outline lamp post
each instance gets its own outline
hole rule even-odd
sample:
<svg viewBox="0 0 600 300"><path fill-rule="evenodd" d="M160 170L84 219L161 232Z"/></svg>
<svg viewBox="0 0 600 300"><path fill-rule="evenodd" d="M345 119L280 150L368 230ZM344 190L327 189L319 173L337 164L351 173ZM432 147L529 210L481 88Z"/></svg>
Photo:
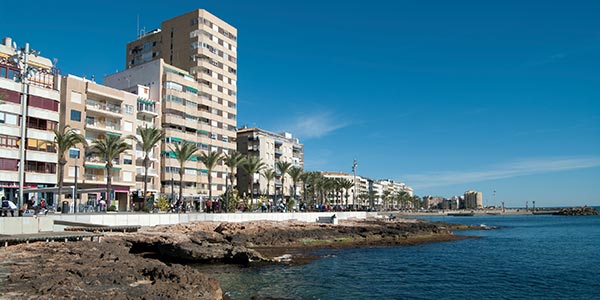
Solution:
<svg viewBox="0 0 600 300"><path fill-rule="evenodd" d="M29 87L29 77L38 70L34 67L30 67L28 63L30 55L38 56L39 52L29 49L29 43L25 43L24 47L20 49L15 49L15 54L9 59L18 66L20 71L18 78L22 86L21 99L21 120L20 124L21 128L20 135L21 140L19 150L19 184L18 207L22 207L23 203L25 178L26 160L27 119L27 106Z"/></svg>
<svg viewBox="0 0 600 300"><path fill-rule="evenodd" d="M225 212L228 212L229 200L228 186L228 182L227 177L228 179L228 174L226 170L225 175L225 208Z"/></svg>
<svg viewBox="0 0 600 300"><path fill-rule="evenodd" d="M356 205L356 169L358 164L356 159L354 159L352 168L353 174L353 181L354 185L353 194L353 204ZM358 211L358 207L357 205L357 209Z"/></svg>
<svg viewBox="0 0 600 300"><path fill-rule="evenodd" d="M74 193L73 197L74 203L74 213L76 214L78 210L77 197L78 199L78 162L79 154L79 150L78 148L76 155L73 155L74 160L75 158L74 183Z"/></svg>

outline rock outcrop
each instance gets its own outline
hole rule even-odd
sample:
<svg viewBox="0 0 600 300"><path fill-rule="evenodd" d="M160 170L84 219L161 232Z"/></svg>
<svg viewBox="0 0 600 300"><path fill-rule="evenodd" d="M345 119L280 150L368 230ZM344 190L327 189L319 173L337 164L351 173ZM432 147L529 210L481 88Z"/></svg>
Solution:
<svg viewBox="0 0 600 300"><path fill-rule="evenodd" d="M555 215L574 216L598 215L600 215L600 211L592 207L583 206L585 207L580 207L564 208L557 212Z"/></svg>
<svg viewBox="0 0 600 300"><path fill-rule="evenodd" d="M129 246L117 240L101 243L86 241L67 243L36 243L11 246L0 252L0 258L5 264L12 263L8 277L0 285L4 287L0 293L2 299L156 299L222 299L222 292L217 281L190 267L176 264L168 265L158 260L148 259L129 253Z"/></svg>
<svg viewBox="0 0 600 300"><path fill-rule="evenodd" d="M184 264L189 263L224 263L248 265L255 262L264 263L303 263L315 258L309 251L316 247L331 247L342 248L375 245L407 245L428 242L453 240L462 237L451 235L450 229L468 229L445 224L407 220L388 221L380 220L342 221L337 225L296 222L196 223L141 228L138 233L107 233L102 243L85 241L70 243L36 243L11 246L0 250L0 273L8 274L8 278L0 278L0 285L5 287L0 293L2 299L181 299L222 299L222 292L217 281Z"/></svg>

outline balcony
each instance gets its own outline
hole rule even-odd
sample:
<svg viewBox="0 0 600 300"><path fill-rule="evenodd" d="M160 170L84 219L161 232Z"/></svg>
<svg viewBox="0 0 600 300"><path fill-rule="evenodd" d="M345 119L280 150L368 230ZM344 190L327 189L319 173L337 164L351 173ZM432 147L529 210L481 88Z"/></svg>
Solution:
<svg viewBox="0 0 600 300"><path fill-rule="evenodd" d="M92 119L87 119L86 122L85 128L87 129L101 131L107 133L115 133L120 135L119 131L121 130L120 126L118 123L114 122L105 122L95 121Z"/></svg>
<svg viewBox="0 0 600 300"><path fill-rule="evenodd" d="M145 99L140 97L137 104L138 114L145 115L147 115L151 117L156 117L158 116L158 112L156 110L155 102Z"/></svg>
<svg viewBox="0 0 600 300"><path fill-rule="evenodd" d="M122 117L122 112L121 107L122 106L109 103L104 103L99 101L88 99L86 101L86 109L91 112L94 112L99 114L106 115L114 117Z"/></svg>
<svg viewBox="0 0 600 300"><path fill-rule="evenodd" d="M145 168L143 167L136 167L136 175L139 176L144 176ZM155 169L153 168L148 168L148 176L158 177L158 175Z"/></svg>

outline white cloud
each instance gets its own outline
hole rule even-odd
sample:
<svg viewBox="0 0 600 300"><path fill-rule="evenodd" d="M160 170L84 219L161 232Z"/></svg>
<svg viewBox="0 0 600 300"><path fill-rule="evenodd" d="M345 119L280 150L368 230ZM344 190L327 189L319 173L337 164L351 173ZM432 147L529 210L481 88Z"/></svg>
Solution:
<svg viewBox="0 0 600 300"><path fill-rule="evenodd" d="M304 115L297 116L283 126L280 127L296 136L306 139L313 138L318 138L326 135L336 130L340 129L349 125L350 123L335 115L329 112L322 111L322 112L309 113Z"/></svg>
<svg viewBox="0 0 600 300"><path fill-rule="evenodd" d="M519 160L493 166L487 169L481 170L470 170L444 171L410 175L404 176L406 182L415 187L420 188L450 185L499 179L509 178L528 175L571 170L596 167L600 167L600 157L561 157L557 158Z"/></svg>

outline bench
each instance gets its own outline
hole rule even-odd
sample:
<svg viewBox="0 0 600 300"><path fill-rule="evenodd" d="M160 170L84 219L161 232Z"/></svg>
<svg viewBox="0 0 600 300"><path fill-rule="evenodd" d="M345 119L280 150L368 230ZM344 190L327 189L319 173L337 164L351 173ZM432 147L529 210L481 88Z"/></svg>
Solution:
<svg viewBox="0 0 600 300"><path fill-rule="evenodd" d="M336 216L335 214L330 217L318 217L316 221L317 223L332 224L337 225L338 223L338 221Z"/></svg>

